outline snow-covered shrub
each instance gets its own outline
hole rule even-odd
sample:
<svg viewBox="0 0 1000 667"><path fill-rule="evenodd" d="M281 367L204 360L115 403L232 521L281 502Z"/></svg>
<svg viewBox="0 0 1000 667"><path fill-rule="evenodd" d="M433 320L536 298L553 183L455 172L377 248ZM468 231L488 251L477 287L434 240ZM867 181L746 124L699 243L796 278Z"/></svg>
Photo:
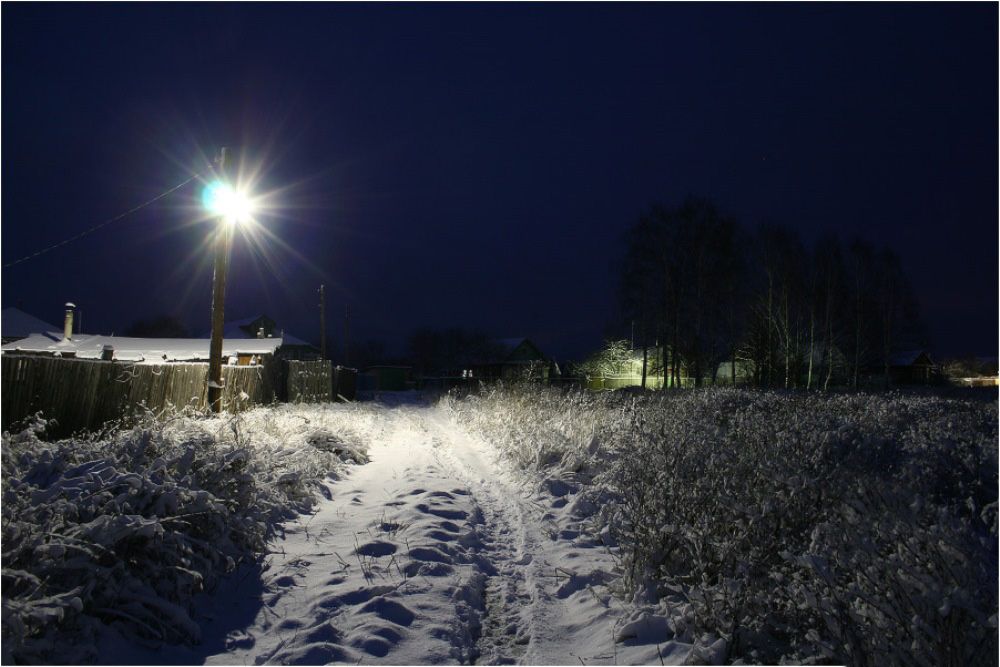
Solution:
<svg viewBox="0 0 1000 667"><path fill-rule="evenodd" d="M487 387L479 393L460 398L455 393L444 396L441 401L463 424L477 431L518 467L535 470L553 466L578 471L587 466L588 461L599 448L598 439L607 417L608 404L599 394L539 388L533 385L497 385Z"/></svg>
<svg viewBox="0 0 1000 667"><path fill-rule="evenodd" d="M695 618L677 621L726 639L729 657L758 662L848 662L855 664L996 663L997 405L903 394L835 395L746 391L718 388L642 396L500 389L452 404L453 411L514 461L528 468L584 463L597 473L594 484L612 494L603 509L606 528L618 543L624 587L643 598L684 599Z"/></svg>
<svg viewBox="0 0 1000 667"><path fill-rule="evenodd" d="M200 629L191 616L192 597L242 561L262 554L276 522L310 505L323 477L341 467L345 460L364 461L364 451L352 429L366 423L364 408L284 406L252 410L238 417L207 418L186 413L169 419L149 416L126 430L107 430L91 437L47 442L40 437L46 425L39 420L23 431L3 434L2 471L3 662L80 662L91 658L94 640L105 622L140 640L174 642L197 641Z"/></svg>
<svg viewBox="0 0 1000 667"><path fill-rule="evenodd" d="M812 610L823 620L831 644L841 650L831 653L852 664L988 665L997 663L996 579L998 566L995 536L944 507L908 499L907 494L885 489L875 480L855 480L845 501L836 506L828 519L813 529L809 546L802 555L784 554L790 561L802 566L805 576L789 591L790 597L808 599Z"/></svg>

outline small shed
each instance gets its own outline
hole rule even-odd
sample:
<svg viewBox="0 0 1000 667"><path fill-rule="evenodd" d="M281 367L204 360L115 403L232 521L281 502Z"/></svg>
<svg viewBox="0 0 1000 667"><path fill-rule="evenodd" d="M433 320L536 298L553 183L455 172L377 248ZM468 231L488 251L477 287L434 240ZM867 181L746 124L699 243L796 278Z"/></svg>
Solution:
<svg viewBox="0 0 1000 667"><path fill-rule="evenodd" d="M497 339L491 341L491 350L488 357L470 365L470 376L476 379L509 381L527 379L547 381L550 371L550 361L532 341L524 336L519 338Z"/></svg>
<svg viewBox="0 0 1000 667"><path fill-rule="evenodd" d="M894 353L889 358L889 374L891 382L895 384L929 384L937 378L937 368L927 352L923 350L911 350Z"/></svg>

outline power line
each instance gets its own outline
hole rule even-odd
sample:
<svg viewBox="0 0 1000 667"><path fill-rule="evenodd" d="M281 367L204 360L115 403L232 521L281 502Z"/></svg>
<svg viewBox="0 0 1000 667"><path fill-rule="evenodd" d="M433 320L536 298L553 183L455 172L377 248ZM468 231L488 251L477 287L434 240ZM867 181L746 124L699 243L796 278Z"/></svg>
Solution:
<svg viewBox="0 0 1000 667"><path fill-rule="evenodd" d="M201 176L201 174L195 174L186 180L151 199L120 214L96 225L74 236L30 254L12 262L3 265L3 268L8 268L29 260L86 236L104 227L144 208L174 192Z"/></svg>

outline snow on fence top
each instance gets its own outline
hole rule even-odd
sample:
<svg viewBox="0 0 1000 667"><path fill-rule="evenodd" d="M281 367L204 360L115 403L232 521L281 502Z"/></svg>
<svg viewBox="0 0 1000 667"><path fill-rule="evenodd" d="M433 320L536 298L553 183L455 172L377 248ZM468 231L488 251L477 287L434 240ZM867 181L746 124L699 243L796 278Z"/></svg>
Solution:
<svg viewBox="0 0 1000 667"><path fill-rule="evenodd" d="M155 339L77 334L70 340L63 339L61 334L51 332L42 334L32 334L26 338L9 343L0 347L3 352L22 352L49 353L55 355L73 355L77 358L101 359L106 346L113 348L115 360L154 363L181 361L209 360L210 339L173 338ZM283 342L281 338L259 339L223 339L222 356L274 354Z"/></svg>

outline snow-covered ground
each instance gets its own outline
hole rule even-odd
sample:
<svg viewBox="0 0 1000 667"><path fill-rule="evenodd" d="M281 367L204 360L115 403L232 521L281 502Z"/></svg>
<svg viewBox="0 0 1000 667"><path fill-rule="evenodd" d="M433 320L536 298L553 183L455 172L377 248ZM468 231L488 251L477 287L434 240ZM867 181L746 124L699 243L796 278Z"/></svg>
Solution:
<svg viewBox="0 0 1000 667"><path fill-rule="evenodd" d="M98 661L118 663L150 662L196 664L322 664L331 663L435 664L450 663L513 664L680 664L691 652L691 645L671 640L667 619L624 605L609 589L615 578L612 552L591 536L587 523L596 508L572 477L532 480L497 458L497 450L456 423L446 407L417 403L375 407L383 426L368 446L369 463L351 468L338 481L326 481L324 497L312 511L285 524L263 569L243 568L199 604L203 636L201 645L145 651L108 640Z"/></svg>
<svg viewBox="0 0 1000 667"><path fill-rule="evenodd" d="M619 664L744 663L996 664L997 407L993 403L899 394L822 395L720 389L639 396L497 386L468 397L430 402L413 393L348 405L280 405L219 417L191 414L154 416L87 437L47 442L43 422L3 437L3 662L135 664L458 664Z"/></svg>

